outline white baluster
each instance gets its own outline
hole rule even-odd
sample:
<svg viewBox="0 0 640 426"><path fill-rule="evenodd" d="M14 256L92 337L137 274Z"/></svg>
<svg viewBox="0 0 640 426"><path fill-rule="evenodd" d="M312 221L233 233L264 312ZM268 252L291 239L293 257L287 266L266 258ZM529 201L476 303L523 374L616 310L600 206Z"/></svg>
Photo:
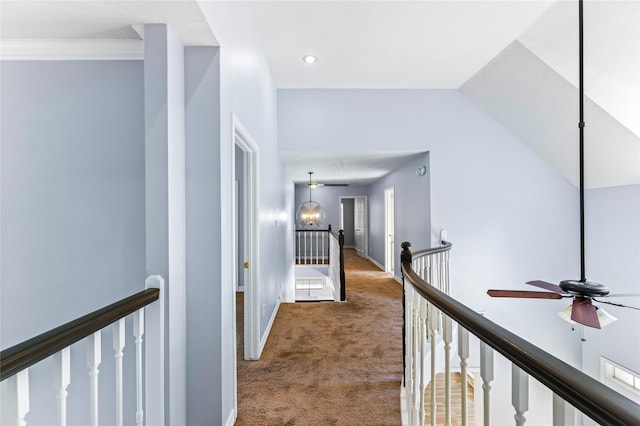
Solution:
<svg viewBox="0 0 640 426"><path fill-rule="evenodd" d="M451 368L450 364L451 354L452 332L452 322L451 318L447 316L443 316L443 335L445 358L445 426L451 426Z"/></svg>
<svg viewBox="0 0 640 426"><path fill-rule="evenodd" d="M2 403L1 407L2 413L2 420L7 421L11 421L14 426L26 426L25 418L30 409L29 392L29 372L27 368L10 377L1 383L2 393Z"/></svg>
<svg viewBox="0 0 640 426"><path fill-rule="evenodd" d="M165 425L164 407L165 397L165 370L164 366L165 346L165 281L160 275L150 275L145 281L145 288L160 288L159 299L155 302L145 307L145 331L146 337L145 352L145 393L145 409L146 425Z"/></svg>
<svg viewBox="0 0 640 426"><path fill-rule="evenodd" d="M98 378L99 370L98 368L101 362L101 331L98 331L88 337L87 338L87 365L89 369L91 404L91 426L98 426Z"/></svg>
<svg viewBox="0 0 640 426"><path fill-rule="evenodd" d="M575 411L574 407L567 403L560 397L554 393L553 396L553 426L571 426L575 424Z"/></svg>
<svg viewBox="0 0 640 426"><path fill-rule="evenodd" d="M53 379L53 385L56 392L57 408L57 424L60 426L66 425L66 402L68 393L67 388L70 383L70 347L66 347L59 352L53 355L54 368Z"/></svg>
<svg viewBox="0 0 640 426"><path fill-rule="evenodd" d="M135 339L136 355L136 426L142 426L144 417L143 404L143 373L142 356L143 350L142 346L144 333L144 308L134 313L133 320L133 331Z"/></svg>
<svg viewBox="0 0 640 426"><path fill-rule="evenodd" d="M481 375L483 382L482 389L483 387L483 410L484 426L491 426L490 417L490 393L491 387L490 383L492 382L494 377L493 372L493 349L485 343L481 341L480 344L480 365Z"/></svg>
<svg viewBox="0 0 640 426"><path fill-rule="evenodd" d="M123 372L122 368L123 360L123 350L125 346L125 319L123 318L114 324L113 331L113 347L115 359L116 371L116 379L115 383L116 389L116 426L123 426Z"/></svg>
<svg viewBox="0 0 640 426"><path fill-rule="evenodd" d="M467 369L469 354L469 335L468 331L458 324L458 355L460 359L461 377L462 382L461 397L461 422L462 426L468 426L468 391L466 383L467 377Z"/></svg>
<svg viewBox="0 0 640 426"><path fill-rule="evenodd" d="M515 410L514 418L516 422L516 426L521 426L525 424L526 420L524 414L528 409L528 374L526 373L513 363L512 365L512 404Z"/></svg>
<svg viewBox="0 0 640 426"><path fill-rule="evenodd" d="M430 396L431 424L432 426L436 426L436 413L437 409L436 396L436 352L437 322L438 313L437 309L432 304L428 304L428 322L430 346L430 385L431 383Z"/></svg>

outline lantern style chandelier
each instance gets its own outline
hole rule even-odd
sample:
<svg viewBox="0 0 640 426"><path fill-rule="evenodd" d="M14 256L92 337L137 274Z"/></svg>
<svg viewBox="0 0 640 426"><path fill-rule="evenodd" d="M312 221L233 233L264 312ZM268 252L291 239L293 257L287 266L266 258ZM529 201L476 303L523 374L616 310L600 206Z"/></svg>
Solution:
<svg viewBox="0 0 640 426"><path fill-rule="evenodd" d="M297 223L301 229L310 230L315 230L321 227L325 219L325 212L318 202L312 201L311 196L311 189L316 186L312 184L312 176L313 172L308 172L309 176L309 201L304 202L298 207L296 215Z"/></svg>

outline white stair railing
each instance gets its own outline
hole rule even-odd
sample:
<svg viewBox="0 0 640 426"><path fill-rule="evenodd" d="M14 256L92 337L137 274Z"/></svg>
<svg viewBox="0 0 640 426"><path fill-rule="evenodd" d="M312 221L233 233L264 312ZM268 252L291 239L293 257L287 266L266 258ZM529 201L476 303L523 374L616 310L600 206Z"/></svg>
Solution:
<svg viewBox="0 0 640 426"><path fill-rule="evenodd" d="M469 422L467 380L469 353L469 333L479 339L480 370L473 383L482 383L481 389L474 389L475 396L482 395L480 404L475 403L477 423L481 412L482 425L492 426L494 414L510 408L507 401L491 401L491 394L494 378L494 352L498 353L512 363L511 385L511 403L515 425L525 425L525 414L529 412L529 374L548 389L553 408L544 411L549 414L548 424L555 426L574 425L576 408L599 424L616 425L640 424L640 406L587 375L501 327L448 296L449 288L449 252L452 244L444 242L442 247L414 252L410 251L411 243L404 242L401 256L403 277L405 320L404 332L405 362L405 375L404 382L407 419L410 426L425 425L424 395L427 385L431 385L429 412L432 425L439 424L451 425L450 382L451 369L449 361L451 355L452 329L457 323L458 332L457 353L459 358L462 383L461 400L461 425L467 426ZM435 374L436 340L440 335L443 343L445 387L445 419L436 419ZM424 382L424 369L426 353L430 356L430 382ZM426 318L420 312L428 312Z"/></svg>
<svg viewBox="0 0 640 426"><path fill-rule="evenodd" d="M56 425L63 426L67 425L67 390L70 384L72 360L70 348L72 344L83 340L86 345L86 363L88 370L90 414L84 423L96 426L100 423L99 404L99 369L101 362L102 330L113 325L113 346L115 362L115 422L117 426L134 423L140 426L144 423L143 395L147 394L147 409L151 408L152 418L162 420L164 415L164 394L157 392L158 380L163 381L163 364L156 349L163 347L162 340L164 329L161 301L164 283L162 277L152 276L147 279L147 289L5 350L0 355L1 362L0 369L2 385L2 424L26 425L26 417L30 410L30 393L50 394L51 399L55 399L57 413L51 413L48 417L56 420ZM135 417L124 419L123 400L123 362L125 343L125 318L133 314L133 333L135 337L136 381L136 408ZM44 364L52 362L53 391L44 389L30 389L29 368L37 364ZM147 386L146 393L143 385L145 375L143 369L143 344L145 309L150 309L152 321L148 326L152 332L150 336L152 347L146 350L147 382L154 381L154 388Z"/></svg>

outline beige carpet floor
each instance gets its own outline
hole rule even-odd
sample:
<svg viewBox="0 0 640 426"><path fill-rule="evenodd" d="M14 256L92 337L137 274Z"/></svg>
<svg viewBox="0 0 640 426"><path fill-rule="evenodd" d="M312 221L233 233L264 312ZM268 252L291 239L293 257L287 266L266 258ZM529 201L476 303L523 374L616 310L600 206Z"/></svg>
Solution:
<svg viewBox="0 0 640 426"><path fill-rule="evenodd" d="M401 328L402 324L401 285L366 260L356 256L354 251L348 249L345 256L347 303L335 302L282 304L278 313L260 361L244 361L242 354L242 333L238 337L238 425L400 425L400 388L402 376L402 347ZM242 298L238 297L238 331L242 330Z"/></svg>

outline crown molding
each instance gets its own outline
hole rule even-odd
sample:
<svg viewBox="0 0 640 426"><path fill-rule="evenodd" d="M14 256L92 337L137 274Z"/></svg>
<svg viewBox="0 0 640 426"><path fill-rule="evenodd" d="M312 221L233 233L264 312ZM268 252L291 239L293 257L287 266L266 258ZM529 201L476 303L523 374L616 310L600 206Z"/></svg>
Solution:
<svg viewBox="0 0 640 426"><path fill-rule="evenodd" d="M0 60L140 60L144 59L144 41L135 39L71 39L49 40L37 40L29 39L25 40L11 39L0 40Z"/></svg>

